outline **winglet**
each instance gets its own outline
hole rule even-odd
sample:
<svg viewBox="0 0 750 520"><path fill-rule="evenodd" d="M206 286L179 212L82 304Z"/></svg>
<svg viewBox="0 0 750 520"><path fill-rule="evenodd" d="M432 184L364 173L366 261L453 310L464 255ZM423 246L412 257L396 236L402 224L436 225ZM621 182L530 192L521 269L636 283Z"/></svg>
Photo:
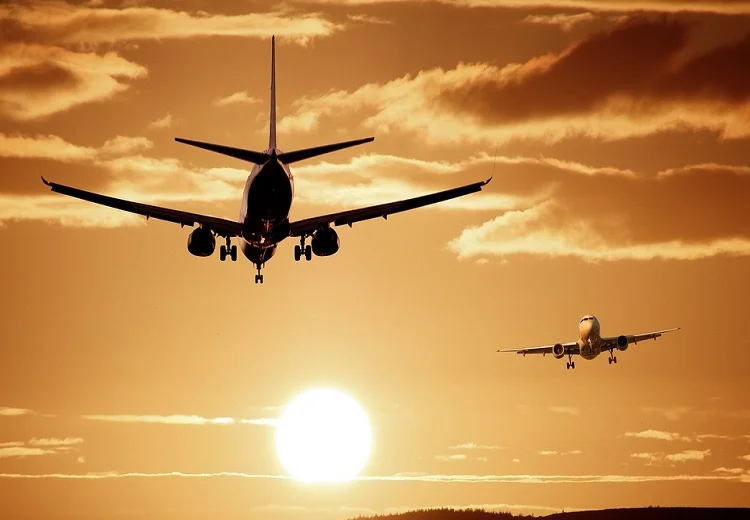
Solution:
<svg viewBox="0 0 750 520"><path fill-rule="evenodd" d="M46 180L42 175L41 178L41 179L45 185L50 186L51 186L51 183Z"/></svg>
<svg viewBox="0 0 750 520"><path fill-rule="evenodd" d="M483 181L482 186L489 184L492 179L494 175L492 176L491 176L485 181Z"/></svg>

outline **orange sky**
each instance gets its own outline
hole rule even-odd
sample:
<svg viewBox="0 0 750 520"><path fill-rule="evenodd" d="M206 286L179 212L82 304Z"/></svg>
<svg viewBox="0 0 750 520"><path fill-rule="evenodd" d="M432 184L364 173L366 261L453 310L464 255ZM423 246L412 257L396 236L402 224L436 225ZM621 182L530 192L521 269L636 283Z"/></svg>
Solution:
<svg viewBox="0 0 750 520"><path fill-rule="evenodd" d="M513 1L299 0L284 3L187 1L7 2L0 5L0 217L2 308L0 315L0 509L3 518L70 518L335 520L428 505L479 506L542 513L563 509L650 505L750 506L750 397L746 386L750 347L744 328L750 283L750 145L750 2L634 1ZM292 219L426 193L495 176L481 194L340 230L341 250L334 256L296 264L289 239L264 269L265 285L254 285L252 265L191 257L185 248L189 230L48 193L38 177L130 199L236 219L247 164L173 142L177 136L263 150L267 143L270 34L277 34L279 145L285 150L374 135L376 142L293 166L297 190ZM275 453L272 420L299 391L323 385L344 389L366 407L373 426L374 449L361 481L335 486L307 486L285 479ZM621 352L616 367L599 358L566 371L563 360L495 354L496 349L575 340L577 320L586 312L598 315L604 336L681 326L683 330ZM233 417L236 424L210 424L218 417Z"/></svg>

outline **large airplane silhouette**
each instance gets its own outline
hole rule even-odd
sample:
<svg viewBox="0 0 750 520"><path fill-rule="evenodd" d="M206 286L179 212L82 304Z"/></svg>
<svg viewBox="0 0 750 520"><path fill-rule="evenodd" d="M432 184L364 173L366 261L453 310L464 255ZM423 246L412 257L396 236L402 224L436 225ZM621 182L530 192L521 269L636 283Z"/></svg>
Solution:
<svg viewBox="0 0 750 520"><path fill-rule="evenodd" d="M55 192L95 203L161 220L178 223L182 226L199 226L189 235L187 249L194 256L207 257L214 253L217 236L224 237L227 244L220 247L220 258L223 262L228 256L234 262L237 258L237 246L230 243L232 238L239 237L243 255L257 267L255 283L263 283L262 266L275 255L277 244L289 237L299 237L301 243L294 248L295 261L299 261L304 256L308 262L312 256L331 256L339 250L339 238L332 226L350 225L365 220L382 217L455 198L480 191L491 179L419 197L290 222L289 217L294 191L294 178L288 164L308 159L339 150L373 141L372 137L286 152L281 151L276 145L275 37L272 37L269 148L262 152L179 138L174 139L179 142L249 162L254 164L245 184L239 220L235 221L119 199L51 182L42 177L42 181ZM306 237L311 237L311 245L306 245Z"/></svg>

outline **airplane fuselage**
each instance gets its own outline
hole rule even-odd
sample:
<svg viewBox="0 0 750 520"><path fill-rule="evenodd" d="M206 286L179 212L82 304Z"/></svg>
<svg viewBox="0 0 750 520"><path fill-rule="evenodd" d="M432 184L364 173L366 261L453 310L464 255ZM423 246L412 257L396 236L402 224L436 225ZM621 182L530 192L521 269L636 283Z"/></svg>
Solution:
<svg viewBox="0 0 750 520"><path fill-rule="evenodd" d="M586 315L579 320L578 331L578 343L581 357L588 360L593 359L601 353L601 332L599 320L594 316L590 315Z"/></svg>
<svg viewBox="0 0 750 520"><path fill-rule="evenodd" d="M241 249L246 258L260 267L274 256L279 239L279 230L288 224L289 215L294 194L294 179L289 166L282 163L276 156L281 152L277 148L264 151L272 156L265 164L253 166L245 184L240 212L240 220L242 224Z"/></svg>

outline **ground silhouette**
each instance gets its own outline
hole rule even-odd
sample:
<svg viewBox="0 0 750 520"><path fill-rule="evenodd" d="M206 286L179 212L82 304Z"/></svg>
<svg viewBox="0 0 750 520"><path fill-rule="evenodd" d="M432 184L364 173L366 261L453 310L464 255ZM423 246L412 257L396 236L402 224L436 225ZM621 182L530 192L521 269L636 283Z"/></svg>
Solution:
<svg viewBox="0 0 750 520"><path fill-rule="evenodd" d="M698 520L750 520L750 508L704 508L682 507L649 507L641 508L606 509L555 513L544 516L545 520ZM441 509L420 509L402 513L368 516L357 516L357 520L369 519L374 520L500 520L527 519L536 518L536 515L516 515L505 512L497 512L478 509L463 509L439 508Z"/></svg>

